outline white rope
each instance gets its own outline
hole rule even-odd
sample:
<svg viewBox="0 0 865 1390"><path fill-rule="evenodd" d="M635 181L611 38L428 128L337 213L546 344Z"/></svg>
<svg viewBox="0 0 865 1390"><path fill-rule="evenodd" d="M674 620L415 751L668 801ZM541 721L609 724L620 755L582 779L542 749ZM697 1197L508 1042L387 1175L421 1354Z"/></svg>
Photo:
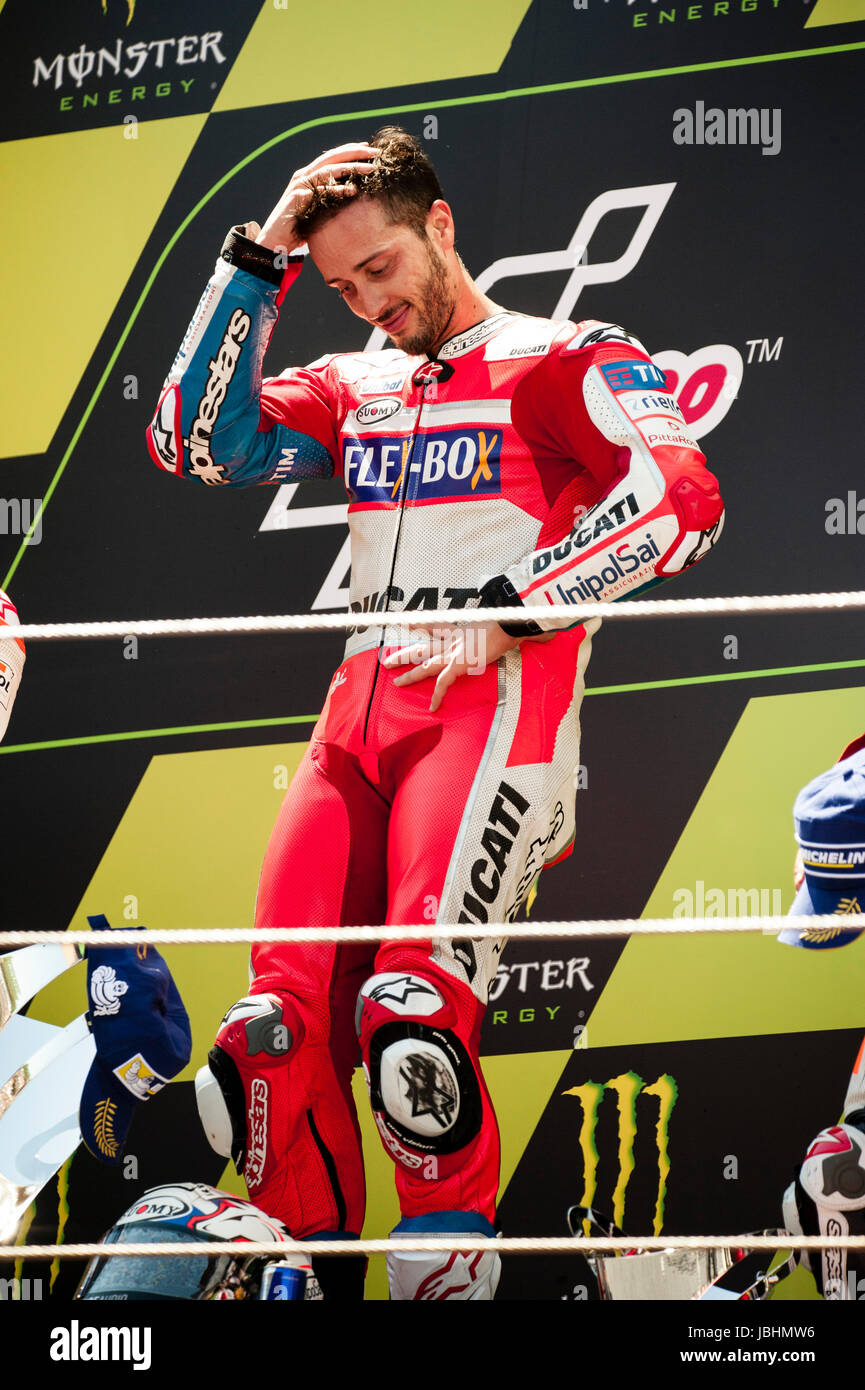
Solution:
<svg viewBox="0 0 865 1390"><path fill-rule="evenodd" d="M101 946L128 946L151 942L155 945L183 945L293 943L356 943L502 939L519 940L619 938L627 936L760 933L768 935L787 929L801 930L806 927L833 931L865 928L865 912L842 915L775 917L748 916L736 917L664 919L617 919L593 921L435 925L364 926L200 929L154 929L76 930L72 931L0 930L0 947L58 944Z"/></svg>
<svg viewBox="0 0 865 1390"><path fill-rule="evenodd" d="M499 607L491 608L385 612L355 612L332 614L259 615L228 618L203 618L27 624L15 628L14 636L26 641L169 636L338 631L356 627L431 626L453 627L467 623L534 620L540 611L531 607ZM596 618L610 620L646 618L715 616L719 615L835 611L865 608L865 590L833 593L809 593L763 596L719 597L545 606L539 613L544 618L571 623Z"/></svg>
<svg viewBox="0 0 865 1390"><path fill-rule="evenodd" d="M368 1255L409 1251L449 1253L472 1250L493 1251L502 1254L581 1254L586 1252L651 1251L705 1249L743 1249L774 1252L780 1250L865 1250L865 1236L810 1236L747 1234L720 1236L710 1236L562 1237L488 1238L474 1236L382 1239L376 1240L315 1240L278 1243L211 1241L179 1244L173 1243L89 1243L53 1245L0 1245L0 1260L150 1256L187 1257L191 1254L250 1256L263 1255L275 1259L294 1254L319 1255Z"/></svg>

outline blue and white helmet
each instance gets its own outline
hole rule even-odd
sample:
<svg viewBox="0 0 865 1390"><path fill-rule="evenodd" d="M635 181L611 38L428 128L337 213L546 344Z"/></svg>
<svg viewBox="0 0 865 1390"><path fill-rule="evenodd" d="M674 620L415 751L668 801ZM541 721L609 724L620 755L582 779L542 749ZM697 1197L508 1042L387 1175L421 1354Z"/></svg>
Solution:
<svg viewBox="0 0 865 1390"><path fill-rule="evenodd" d="M307 1277L306 1299L322 1297L306 1257L279 1250L293 1238L282 1222L267 1215L249 1201L203 1183L175 1183L149 1189L128 1208L104 1237L105 1244L200 1244L207 1241L236 1242L238 1254L100 1256L91 1261L75 1294L76 1299L121 1301L168 1300L258 1299L265 1269L274 1261L295 1264ZM252 1242L274 1244L273 1256L243 1256L243 1245Z"/></svg>

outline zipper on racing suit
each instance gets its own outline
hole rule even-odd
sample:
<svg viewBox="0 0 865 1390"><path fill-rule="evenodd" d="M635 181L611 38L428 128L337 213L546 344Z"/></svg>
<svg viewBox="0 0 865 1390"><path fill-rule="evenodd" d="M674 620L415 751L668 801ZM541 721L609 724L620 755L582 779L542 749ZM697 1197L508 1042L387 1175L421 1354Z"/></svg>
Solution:
<svg viewBox="0 0 865 1390"><path fill-rule="evenodd" d="M379 604L374 611L383 612L390 612L391 593L396 567L402 523L408 492L415 447L418 440L421 417L426 400L427 387L436 383L434 378L418 379L420 375L430 364L429 359L413 372L411 380L413 385L419 385L421 394L416 418L411 435L411 441L406 455L399 501L398 519L394 537L389 575L384 591L385 606ZM366 747L373 702L377 689L377 683L380 666L380 654L385 638L386 628L382 626L378 643L378 652L371 690L368 699L363 732L363 742Z"/></svg>

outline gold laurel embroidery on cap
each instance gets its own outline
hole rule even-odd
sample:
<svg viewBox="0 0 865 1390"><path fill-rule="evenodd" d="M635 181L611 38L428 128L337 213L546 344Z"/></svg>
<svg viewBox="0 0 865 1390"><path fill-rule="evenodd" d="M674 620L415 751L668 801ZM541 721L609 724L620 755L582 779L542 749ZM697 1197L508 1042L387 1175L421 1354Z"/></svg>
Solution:
<svg viewBox="0 0 865 1390"><path fill-rule="evenodd" d="M117 1108L116 1104L107 1098L96 1103L94 1114L94 1132L100 1151L109 1157L117 1157L118 1145L113 1128L114 1118Z"/></svg>
<svg viewBox="0 0 865 1390"><path fill-rule="evenodd" d="M857 914L862 911L857 898L855 896L852 898L844 898L840 899L834 915L842 915Z"/></svg>
<svg viewBox="0 0 865 1390"><path fill-rule="evenodd" d="M804 930L802 939L816 943L820 943L828 941L841 933L842 928L838 927L809 927Z"/></svg>

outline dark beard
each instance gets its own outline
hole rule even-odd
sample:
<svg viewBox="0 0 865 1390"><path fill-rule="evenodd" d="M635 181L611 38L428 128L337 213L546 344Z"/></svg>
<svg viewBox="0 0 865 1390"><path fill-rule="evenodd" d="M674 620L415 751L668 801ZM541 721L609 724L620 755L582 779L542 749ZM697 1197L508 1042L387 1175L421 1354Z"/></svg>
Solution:
<svg viewBox="0 0 865 1390"><path fill-rule="evenodd" d="M431 349L442 340L454 311L456 298L449 285L444 264L435 254L429 243L426 248L429 267L429 272L422 289L420 303L416 306L420 316L420 326L414 335L402 338L397 345L400 350L411 356L431 356Z"/></svg>

